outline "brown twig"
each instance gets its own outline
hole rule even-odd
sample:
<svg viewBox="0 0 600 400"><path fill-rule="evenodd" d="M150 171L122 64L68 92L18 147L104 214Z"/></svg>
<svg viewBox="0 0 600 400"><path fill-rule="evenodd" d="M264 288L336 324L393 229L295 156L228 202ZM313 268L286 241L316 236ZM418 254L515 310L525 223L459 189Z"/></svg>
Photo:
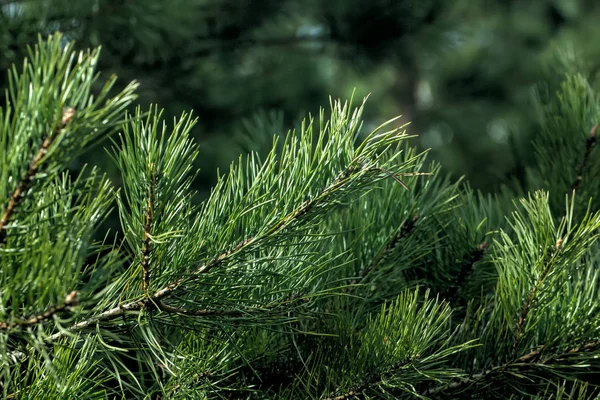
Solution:
<svg viewBox="0 0 600 400"><path fill-rule="evenodd" d="M589 342L584 344L567 350L557 355L553 355L543 360L542 359L542 364L546 364L550 361L555 360L561 357L570 355L594 350L600 346L600 341L595 341L593 342ZM533 350L516 360L520 363L532 363L536 362L540 359L545 348L544 346L540 346L534 350Z"/></svg>
<svg viewBox="0 0 600 400"><path fill-rule="evenodd" d="M46 311L41 314L33 316L24 320L8 322L0 322L0 330L10 330L35 325L51 318L58 313L69 309L77 305L79 302L78 292L73 291L66 296L63 304L51 307Z"/></svg>
<svg viewBox="0 0 600 400"><path fill-rule="evenodd" d="M578 166L576 179L571 186L571 190L575 190L579 188L581 184L583 179L583 175L588 164L590 159L591 151L595 145L597 141L597 136L599 125L597 124L592 127L589 136L587 140L583 159L580 165Z"/></svg>
<svg viewBox="0 0 600 400"><path fill-rule="evenodd" d="M44 157L62 129L71 121L75 114L75 109L69 107L64 110L62 116L61 120L57 125L53 132L43 141L35 156L34 156L21 180L13 192L5 209L0 220L0 247L6 242L7 236L6 228L21 201L24 197L41 165Z"/></svg>

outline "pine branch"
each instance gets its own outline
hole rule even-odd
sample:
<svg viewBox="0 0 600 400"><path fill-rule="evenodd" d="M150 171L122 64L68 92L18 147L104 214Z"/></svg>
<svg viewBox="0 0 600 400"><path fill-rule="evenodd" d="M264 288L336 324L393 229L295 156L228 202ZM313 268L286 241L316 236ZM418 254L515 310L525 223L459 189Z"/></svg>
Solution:
<svg viewBox="0 0 600 400"><path fill-rule="evenodd" d="M142 248L142 260L141 267L142 265L144 290L148 290L150 282L150 274L149 267L151 247L151 234L153 219L153 211L155 199L156 173L154 165L150 164L151 174L149 185L147 204L145 215L144 234Z"/></svg>
<svg viewBox="0 0 600 400"><path fill-rule="evenodd" d="M9 202L0 220L0 247L5 244L7 237L7 225L10 221L20 203L25 196L32 183L37 172L42 164L42 160L47 153L50 147L59 135L62 129L71 121L75 114L75 109L69 107L63 110L61 121L59 122L54 130L42 143L36 154L30 163L28 168L21 180L10 197Z"/></svg>
<svg viewBox="0 0 600 400"><path fill-rule="evenodd" d="M472 375L470 378L451 383L436 387L428 389L421 394L424 396L429 396L444 392L449 391L460 389L466 386L476 383L481 380L486 376L493 372L497 371L501 367L496 367L480 373Z"/></svg>
<svg viewBox="0 0 600 400"><path fill-rule="evenodd" d="M365 391L373 386L377 386L384 380L386 376L404 368L412 364L416 360L420 358L419 354L414 356L415 357L403 362L398 362L384 371L378 374L374 374L369 377L361 384L344 393L338 395L332 394L331 397L324 398L321 400L347 400L356 398Z"/></svg>
<svg viewBox="0 0 600 400"><path fill-rule="evenodd" d="M203 371L198 373L197 373L192 380L192 385L196 384L203 381L210 381L210 380L215 378L215 374L209 371ZM177 392L181 390L183 386L182 384L178 384L170 390L169 395L170 397L176 394Z"/></svg>
<svg viewBox="0 0 600 400"><path fill-rule="evenodd" d="M41 314L33 316L23 320L10 322L0 322L0 330L5 331L11 330L17 328L24 328L30 326L35 325L51 318L56 314L69 309L79 304L79 299L77 291L71 291L66 297L63 304L51 307L46 311Z"/></svg>
<svg viewBox="0 0 600 400"><path fill-rule="evenodd" d="M513 350L516 352L526 320L527 318L538 291L544 282L550 271L556 259L562 248L562 239L558 239L555 245L555 250L549 260L544 267L541 274L529 292L527 297L522 307L521 314L514 330L514 339Z"/></svg>
<svg viewBox="0 0 600 400"><path fill-rule="evenodd" d="M330 185L322 190L316 197L303 203L277 223L262 236L254 236L246 239L240 242L232 248L223 252L208 262L203 264L199 267L189 276L180 278L175 280L161 289L157 290L145 300L136 300L128 302L101 313L86 320L81 321L67 328L67 331L74 332L90 327L99 322L115 319L129 312L139 311L156 303L169 296L185 283L211 271L233 255L238 253L243 250L259 243L261 239L266 238L284 229L307 214L316 204L324 200L354 174L361 170L351 166L345 172ZM59 332L49 337L49 340L53 341L65 336L65 333Z"/></svg>
<svg viewBox="0 0 600 400"><path fill-rule="evenodd" d="M461 266L458 276L456 278L456 284L449 288L446 293L444 297L448 300L454 298L462 286L466 282L466 278L470 275L474 268L475 264L482 260L485 254L485 252L488 246L487 242L481 242L471 253L467 255Z"/></svg>
<svg viewBox="0 0 600 400"><path fill-rule="evenodd" d="M579 188L581 184L583 179L583 175L588 164L590 159L591 151L595 145L597 140L598 124L593 126L590 132L589 138L587 139L585 148L584 157L580 165L578 166L576 179L571 186L571 190L575 190Z"/></svg>
<svg viewBox="0 0 600 400"><path fill-rule="evenodd" d="M511 362L498 366L493 367L482 372L474 374L467 378L444 385L428 389L422 393L425 396L435 395L439 393L461 389L467 386L475 384L481 381L492 373L497 373L512 367L521 368L526 367L528 368L533 367L537 364L542 364L546 365L563 357L575 354L578 354L595 350L600 346L600 341L593 341L567 350L547 358L540 363L538 363L543 351L544 345L518 358L515 362Z"/></svg>
<svg viewBox="0 0 600 400"><path fill-rule="evenodd" d="M377 268L390 251L394 249L400 241L408 236L414 231L416 223L419 219L419 215L415 215L409 220L405 220L401 225L397 232L377 254L370 265L365 269L361 273L359 281L364 281L372 271ZM352 284L356 284L358 282L353 280Z"/></svg>

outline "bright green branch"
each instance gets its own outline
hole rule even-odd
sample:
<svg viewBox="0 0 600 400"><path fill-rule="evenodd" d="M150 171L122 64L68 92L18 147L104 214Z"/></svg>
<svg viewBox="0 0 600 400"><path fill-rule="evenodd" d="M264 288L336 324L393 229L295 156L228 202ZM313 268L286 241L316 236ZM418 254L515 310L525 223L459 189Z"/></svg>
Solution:
<svg viewBox="0 0 600 400"><path fill-rule="evenodd" d="M30 163L28 168L21 180L13 192L5 209L0 220L0 247L6 242L7 236L7 226L11 220L19 204L25 196L41 166L46 155L50 147L55 141L61 132L72 119L76 111L72 108L64 108L61 120L56 125L56 127L52 133L46 137Z"/></svg>

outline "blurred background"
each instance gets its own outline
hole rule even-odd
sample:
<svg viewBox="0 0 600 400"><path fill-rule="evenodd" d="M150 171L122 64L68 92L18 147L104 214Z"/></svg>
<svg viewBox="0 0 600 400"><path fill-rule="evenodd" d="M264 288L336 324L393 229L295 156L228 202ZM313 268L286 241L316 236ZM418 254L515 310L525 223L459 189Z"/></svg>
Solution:
<svg viewBox="0 0 600 400"><path fill-rule="evenodd" d="M412 122L408 132L419 135L414 143L423 149L432 149L431 155L455 178L465 175L473 187L491 193L506 183L518 185L532 156L531 139L536 133L535 89L551 94L567 72L580 72L596 83L600 56L600 1L591 0L246 0L0 0L0 88L7 86L5 71L14 63L20 64L28 44L35 44L38 35L61 31L80 48L102 45L100 72L119 75L122 86L134 78L140 82L140 104L159 103L168 119L190 109L200 118L193 134L201 145L197 190L204 197L215 182L217 169L223 172L239 154L251 150L268 151L273 134L284 134L309 113L318 113L319 106L329 106L329 96L360 99L370 93L365 116L366 129L398 115ZM117 185L120 179L100 148L87 156L85 161L101 165Z"/></svg>

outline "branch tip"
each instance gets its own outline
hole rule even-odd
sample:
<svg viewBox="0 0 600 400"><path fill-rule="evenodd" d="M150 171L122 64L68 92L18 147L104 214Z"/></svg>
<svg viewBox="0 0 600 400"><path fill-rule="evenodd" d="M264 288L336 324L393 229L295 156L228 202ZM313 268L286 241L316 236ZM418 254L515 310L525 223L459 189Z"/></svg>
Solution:
<svg viewBox="0 0 600 400"><path fill-rule="evenodd" d="M599 129L599 125L597 122L592 128L590 132L590 136L591 138L595 138L597 137L598 127Z"/></svg>
<svg viewBox="0 0 600 400"><path fill-rule="evenodd" d="M75 114L75 109L72 107L68 107L63 110L61 122L61 128L64 128L73 118Z"/></svg>

